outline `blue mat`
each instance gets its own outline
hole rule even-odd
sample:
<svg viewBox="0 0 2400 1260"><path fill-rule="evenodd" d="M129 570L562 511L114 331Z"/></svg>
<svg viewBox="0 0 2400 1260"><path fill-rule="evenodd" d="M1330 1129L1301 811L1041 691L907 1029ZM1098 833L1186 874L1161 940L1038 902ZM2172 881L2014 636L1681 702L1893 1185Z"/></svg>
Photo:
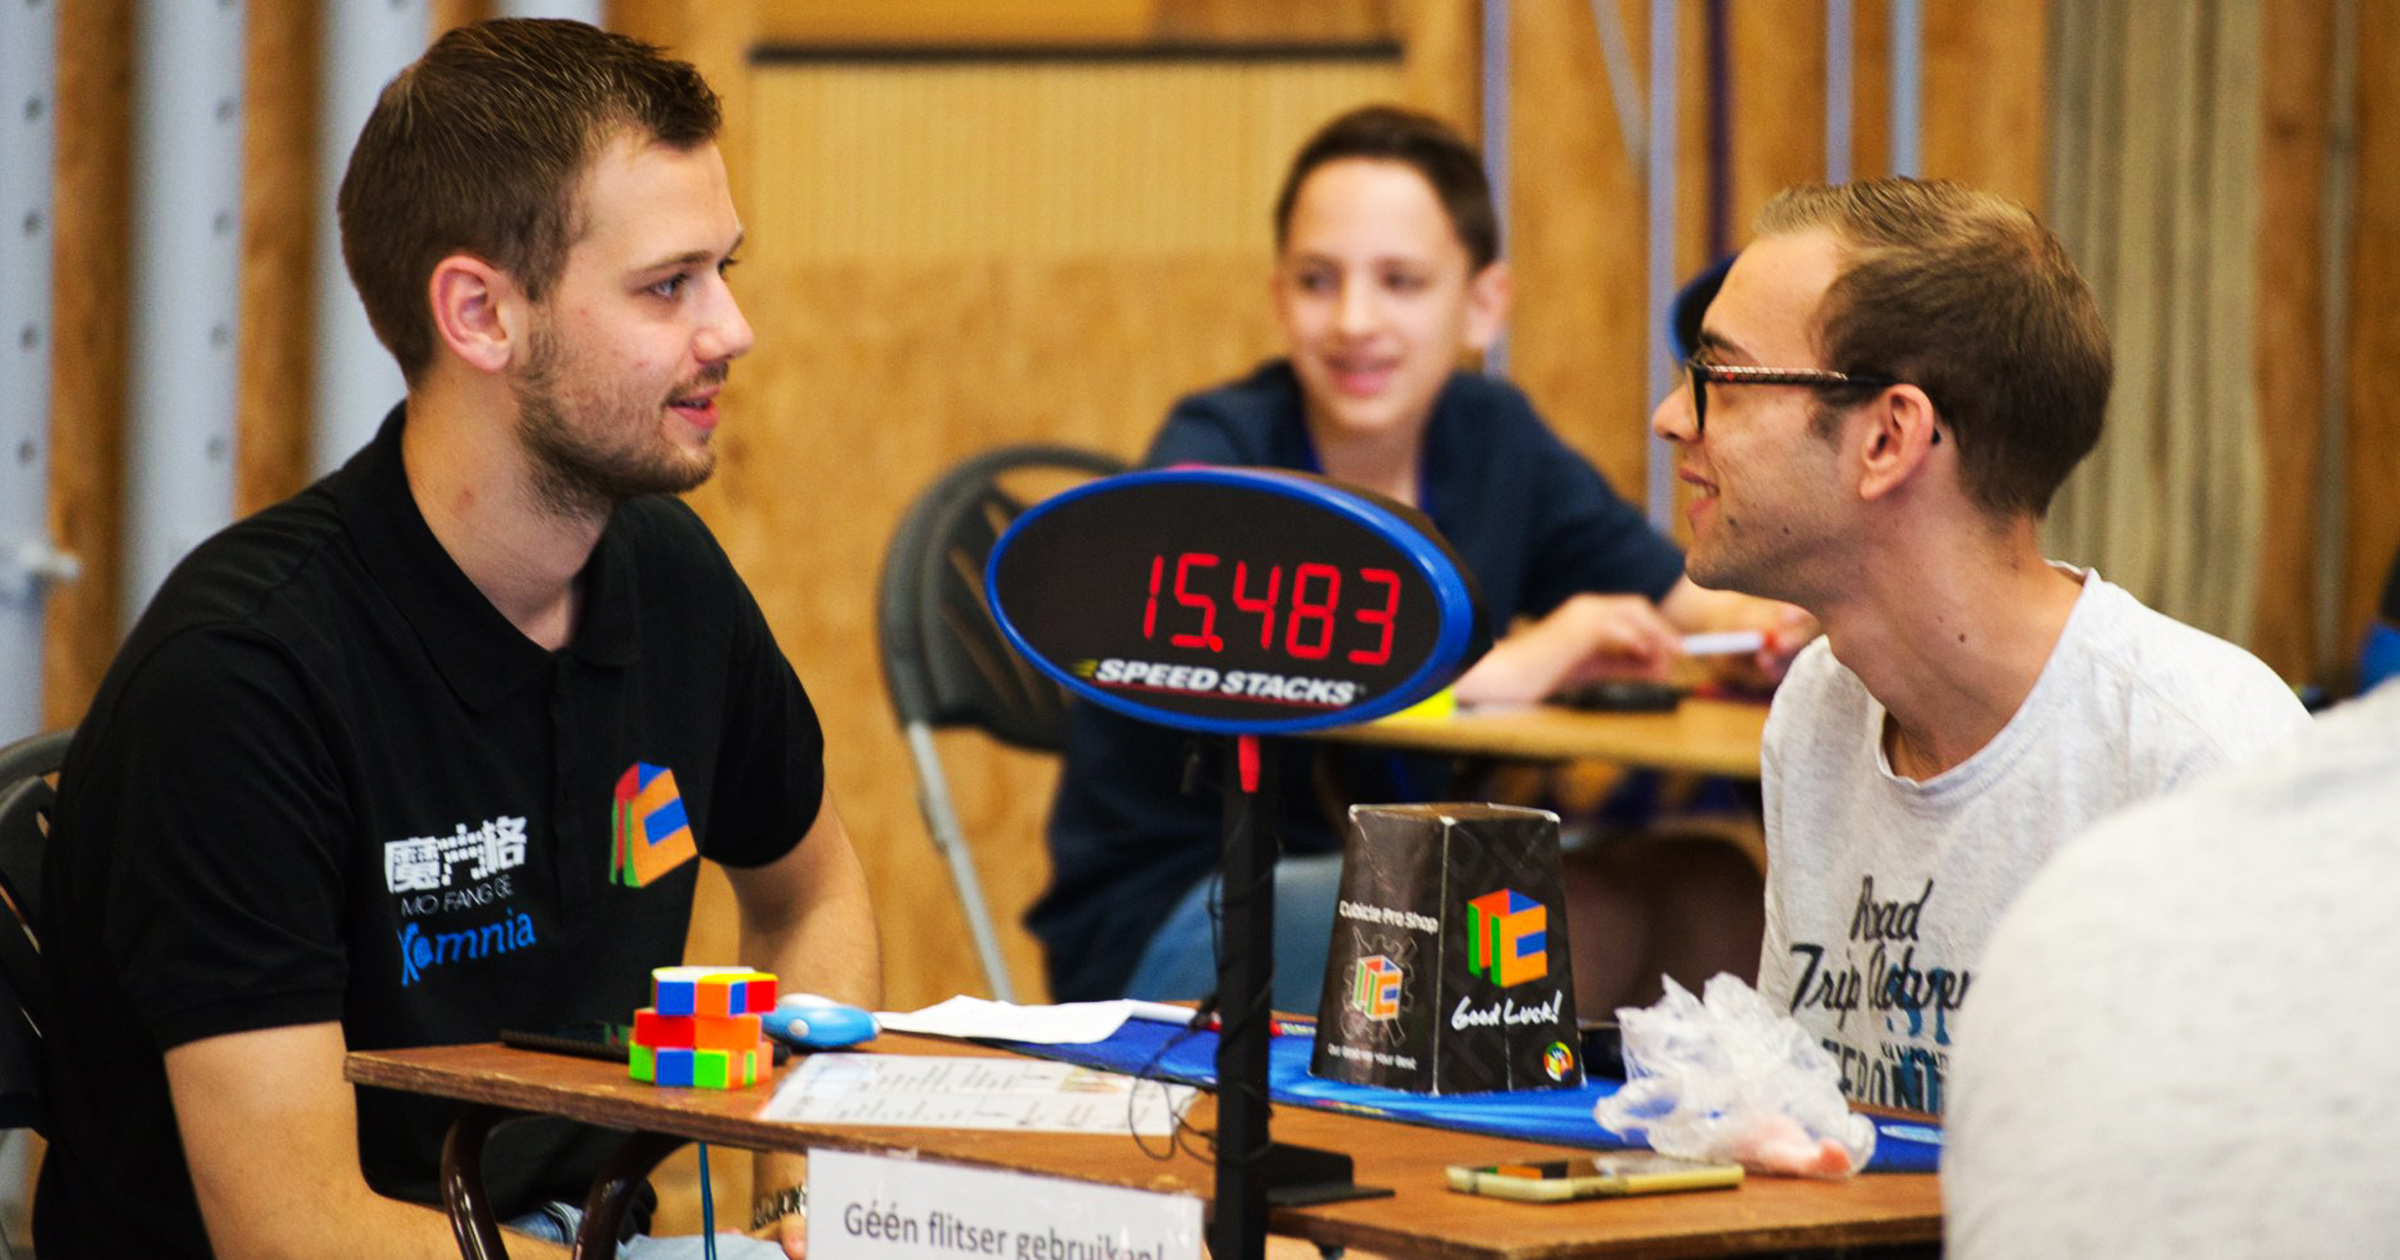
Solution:
<svg viewBox="0 0 2400 1260"><path fill-rule="evenodd" d="M1270 1092L1276 1102L1459 1131L1594 1149L1612 1149L1645 1145L1640 1133L1622 1135L1600 1128L1592 1119L1594 1104L1620 1087L1617 1081L1593 1080L1577 1090L1523 1091L1466 1096L1438 1097L1330 1081L1309 1074L1314 1032L1303 1026L1270 1042ZM998 1042L1018 1053L1208 1088L1214 1087L1218 1035L1134 1017L1107 1041L1078 1046ZM1866 1172L1932 1172L1938 1164L1941 1130L1925 1124L1878 1119L1876 1148Z"/></svg>

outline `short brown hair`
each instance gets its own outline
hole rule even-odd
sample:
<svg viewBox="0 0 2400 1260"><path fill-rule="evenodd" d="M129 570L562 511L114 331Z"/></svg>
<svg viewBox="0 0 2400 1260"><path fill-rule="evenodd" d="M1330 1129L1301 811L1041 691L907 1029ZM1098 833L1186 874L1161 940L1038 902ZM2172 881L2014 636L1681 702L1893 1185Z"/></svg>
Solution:
<svg viewBox="0 0 2400 1260"><path fill-rule="evenodd" d="M413 386L433 359L434 335L425 287L436 263L453 253L467 252L512 275L536 301L556 281L583 226L578 221L578 196L585 170L610 141L629 133L685 150L710 142L720 126L719 99L693 67L640 42L570 20L503 19L452 29L384 88L351 155L337 200L344 260L378 336Z"/></svg>
<svg viewBox="0 0 2400 1260"><path fill-rule="evenodd" d="M1295 155L1274 207L1275 242L1279 251L1286 243L1292 214L1302 185L1318 167L1344 158L1402 162L1416 170L1430 185L1469 254L1473 271L1479 272L1499 257L1500 234L1489 181L1478 152L1447 124L1432 116L1389 105L1366 105L1339 116L1324 125Z"/></svg>
<svg viewBox="0 0 2400 1260"><path fill-rule="evenodd" d="M2059 485L2098 442L2113 373L2109 336L2093 294L2060 242L2025 208L2004 198L1945 181L1880 178L1839 185L1801 184L1776 195L1758 216L1761 236L1821 228L1835 235L1845 266L1822 300L1813 334L1828 366L1840 371L1902 380L1921 387L1956 433L1962 480L1973 501L1997 515L2044 514Z"/></svg>

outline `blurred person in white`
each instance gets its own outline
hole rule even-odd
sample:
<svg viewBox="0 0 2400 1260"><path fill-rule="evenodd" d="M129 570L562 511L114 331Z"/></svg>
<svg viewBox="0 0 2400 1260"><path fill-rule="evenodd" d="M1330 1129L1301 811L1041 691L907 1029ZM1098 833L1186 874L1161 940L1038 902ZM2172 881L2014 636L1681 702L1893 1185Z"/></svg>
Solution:
<svg viewBox="0 0 2400 1260"><path fill-rule="evenodd" d="M2277 1260L2400 1255L2400 1197L2391 1190L2400 1122L2400 934L2392 930L2393 889L2400 886L2400 685L2388 685L2321 718L2309 732L2256 762L2111 817L2069 844L2028 886L1991 936L1956 1057L1943 1172L1949 1255L1957 1260L1997 1257L2273 1257Z"/></svg>

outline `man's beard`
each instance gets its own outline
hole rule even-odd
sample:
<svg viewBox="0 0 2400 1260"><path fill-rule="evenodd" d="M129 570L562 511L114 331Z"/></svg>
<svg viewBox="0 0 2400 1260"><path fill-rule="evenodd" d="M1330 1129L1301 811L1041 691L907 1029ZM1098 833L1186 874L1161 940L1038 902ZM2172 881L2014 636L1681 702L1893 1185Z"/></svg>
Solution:
<svg viewBox="0 0 2400 1260"><path fill-rule="evenodd" d="M527 365L512 389L518 404L517 435L529 459L532 493L541 508L565 519L604 519L623 501L647 495L685 493L704 483L714 470L715 454L708 446L690 458L667 442L657 427L656 415L667 406L664 398L646 408L618 399L583 408L580 427L561 398L558 345L544 327L533 331ZM724 381L728 366L721 363L676 389L678 394Z"/></svg>

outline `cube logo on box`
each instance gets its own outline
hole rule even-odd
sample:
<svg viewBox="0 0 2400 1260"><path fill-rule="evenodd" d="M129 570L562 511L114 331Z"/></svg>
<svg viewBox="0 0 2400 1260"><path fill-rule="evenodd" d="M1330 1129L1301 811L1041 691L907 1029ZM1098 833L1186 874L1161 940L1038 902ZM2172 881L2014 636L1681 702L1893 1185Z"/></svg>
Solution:
<svg viewBox="0 0 2400 1260"><path fill-rule="evenodd" d="M1504 988L1542 979L1547 975L1547 907L1506 887L1468 901L1469 972Z"/></svg>
<svg viewBox="0 0 2400 1260"><path fill-rule="evenodd" d="M1386 1021L1397 1019L1400 1013L1400 998L1404 977L1403 968L1390 958L1378 955L1359 959L1355 967L1351 998L1351 1007L1369 1020Z"/></svg>
<svg viewBox="0 0 2400 1260"><path fill-rule="evenodd" d="M612 813L615 835L611 861L610 882L629 887L644 887L696 857L696 843L671 769L637 762L618 780Z"/></svg>

